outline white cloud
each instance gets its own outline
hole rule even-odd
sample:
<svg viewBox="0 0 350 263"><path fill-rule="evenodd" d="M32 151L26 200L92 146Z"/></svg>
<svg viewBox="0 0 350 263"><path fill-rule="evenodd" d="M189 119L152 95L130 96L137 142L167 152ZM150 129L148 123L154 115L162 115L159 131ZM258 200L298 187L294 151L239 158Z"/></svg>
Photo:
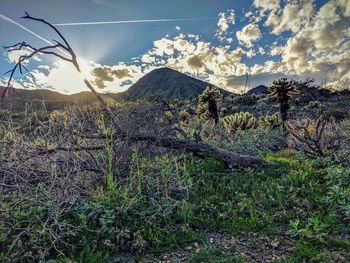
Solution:
<svg viewBox="0 0 350 263"><path fill-rule="evenodd" d="M273 10L279 8L280 4L280 0L254 0L253 4L254 6L255 7L261 9L263 13L264 12L269 10Z"/></svg>
<svg viewBox="0 0 350 263"><path fill-rule="evenodd" d="M252 49L250 49L246 54L248 58L252 58L252 57L256 56L256 52Z"/></svg>
<svg viewBox="0 0 350 263"><path fill-rule="evenodd" d="M309 22L315 10L313 3L316 0L302 0L300 1L287 3L282 10L275 11L270 13L264 25L272 28L272 33L278 35L285 31L291 31L295 33L300 30L301 27Z"/></svg>
<svg viewBox="0 0 350 263"><path fill-rule="evenodd" d="M274 47L270 52L271 55L281 54L282 59L280 65L286 69L289 74L305 75L309 74L320 77L326 77L331 81L350 82L348 71L350 66L350 46L349 31L350 17L347 16L347 6L345 2L341 0L331 0L321 7L318 12L312 11L310 5L306 13L313 16L306 19L300 18L296 27L291 27L287 24L282 22L279 24L272 24L272 32L277 34L286 30L290 30L296 33L287 40L285 47ZM285 8L290 9L291 5L286 5ZM308 6L304 4L304 9Z"/></svg>
<svg viewBox="0 0 350 263"><path fill-rule="evenodd" d="M154 51L153 51L155 55L159 56L168 55L172 55L174 52L174 46L172 42L166 38L162 38L162 39L155 41L154 42Z"/></svg>
<svg viewBox="0 0 350 263"><path fill-rule="evenodd" d="M182 30L181 29L181 27L179 26L175 26L175 29L178 31Z"/></svg>
<svg viewBox="0 0 350 263"><path fill-rule="evenodd" d="M258 25L256 24L248 24L240 31L236 32L237 39L239 40L240 45L243 45L249 48L253 46L252 42L259 40L261 37L261 33Z"/></svg>
<svg viewBox="0 0 350 263"><path fill-rule="evenodd" d="M218 35L220 36L225 34L226 33L228 29L230 24L235 24L235 17L234 10L232 9L228 10L226 11L228 12L222 12L218 14L219 18L219 20L217 24L218 27L217 34Z"/></svg>
<svg viewBox="0 0 350 263"><path fill-rule="evenodd" d="M20 50L14 50L10 52L5 53L4 55L8 57L7 58L8 62L13 63L17 63L19 59L21 56L25 56L30 54L34 51L30 50L32 49L26 48L25 47ZM34 56L30 58L33 59L37 61L41 61L41 60L38 55L34 55ZM25 60L23 64L27 64L28 63L28 59L26 62Z"/></svg>
<svg viewBox="0 0 350 263"><path fill-rule="evenodd" d="M259 47L258 50L259 54L264 55L266 53L264 49L265 48Z"/></svg>
<svg viewBox="0 0 350 263"><path fill-rule="evenodd" d="M282 54L284 49L284 47L282 46L273 46L270 51L270 55L272 56L276 56Z"/></svg>
<svg viewBox="0 0 350 263"><path fill-rule="evenodd" d="M143 55L142 56L141 61L144 63L153 63L155 62L155 58L153 57L149 54L145 54Z"/></svg>
<svg viewBox="0 0 350 263"><path fill-rule="evenodd" d="M254 14L250 11L246 13L245 16L245 17L249 17L253 15Z"/></svg>

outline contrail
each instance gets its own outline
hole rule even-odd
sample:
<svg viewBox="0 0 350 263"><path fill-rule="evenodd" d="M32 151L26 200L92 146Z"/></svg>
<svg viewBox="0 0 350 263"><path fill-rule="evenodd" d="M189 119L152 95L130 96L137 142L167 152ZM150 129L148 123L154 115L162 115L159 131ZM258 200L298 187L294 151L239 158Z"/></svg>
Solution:
<svg viewBox="0 0 350 263"><path fill-rule="evenodd" d="M15 21L0 13L0 19L4 20L5 21L14 24L23 29L31 34L35 36L41 40L49 44L50 45L55 45L52 42L43 37L42 37L34 32L23 26ZM65 51L59 48L57 49L64 53L68 55L69 54Z"/></svg>
<svg viewBox="0 0 350 263"><path fill-rule="evenodd" d="M7 22L12 23L16 25L30 33L38 38L51 45L53 45L53 43L37 34L30 30L20 24L0 13L0 18Z"/></svg>
<svg viewBox="0 0 350 263"><path fill-rule="evenodd" d="M135 23L140 23L159 22L166 22L185 21L190 21L207 20L212 18L185 18L183 19L159 19L139 20L128 20L114 21L94 22L86 22L68 23L64 23L52 24L55 26L67 26L86 25L91 25L110 24L116 24Z"/></svg>

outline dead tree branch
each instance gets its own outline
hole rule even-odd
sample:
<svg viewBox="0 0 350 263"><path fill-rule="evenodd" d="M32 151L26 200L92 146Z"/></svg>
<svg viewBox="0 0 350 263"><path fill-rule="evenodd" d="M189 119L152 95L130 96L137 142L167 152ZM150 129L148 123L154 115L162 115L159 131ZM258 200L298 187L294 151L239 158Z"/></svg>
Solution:
<svg viewBox="0 0 350 263"><path fill-rule="evenodd" d="M285 127L286 127L288 131L295 139L306 147L305 152L312 155L318 155L323 157L325 156L324 152L324 148L322 144L322 136L327 122L323 116L321 116L316 122L314 126L310 124L310 120L307 120L304 126L305 127L302 127L300 131L297 130L287 123L285 123Z"/></svg>

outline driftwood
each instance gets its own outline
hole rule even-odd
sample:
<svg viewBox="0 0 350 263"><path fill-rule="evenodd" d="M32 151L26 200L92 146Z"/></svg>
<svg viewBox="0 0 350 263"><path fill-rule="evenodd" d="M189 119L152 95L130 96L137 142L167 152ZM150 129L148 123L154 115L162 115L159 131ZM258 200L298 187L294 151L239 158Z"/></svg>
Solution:
<svg viewBox="0 0 350 263"><path fill-rule="evenodd" d="M188 151L201 156L209 156L226 163L236 163L243 167L255 167L261 165L274 165L274 164L252 156L244 155L229 151L199 140L193 140L173 138L161 138L149 135L138 135L126 136L124 131L119 127L113 112L101 95L97 92L88 80L84 79L86 85L98 99L103 107L109 114L113 123L115 134L119 139L134 141L146 141L156 146ZM17 50L21 50L25 48L31 51L30 54L21 56L13 69L8 71L10 75L7 85L3 93L3 97L11 86L11 81L16 70L19 69L22 74L22 68L26 69L23 64L35 55L40 54L52 55L73 64L79 74L80 72L80 68L75 53L66 40L56 27L44 20L32 17L26 12L26 14L23 18L41 22L48 26L57 33L62 42L54 40L55 43L41 48L36 48L24 42L6 47L9 52ZM44 153L54 153L58 151L64 151L66 148L57 148ZM75 149L68 149L71 151L85 150L79 147ZM54 51L59 51L67 56L60 55ZM100 149L99 145L96 149Z"/></svg>

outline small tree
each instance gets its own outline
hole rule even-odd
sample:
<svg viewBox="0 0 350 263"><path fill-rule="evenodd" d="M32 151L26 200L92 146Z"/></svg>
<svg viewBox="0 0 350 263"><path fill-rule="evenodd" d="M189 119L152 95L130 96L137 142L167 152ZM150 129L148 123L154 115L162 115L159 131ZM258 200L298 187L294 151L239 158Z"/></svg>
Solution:
<svg viewBox="0 0 350 263"><path fill-rule="evenodd" d="M199 97L199 104L197 110L197 114L201 117L202 121L204 115L204 119L214 119L215 123L216 125L219 119L218 115L217 100L223 98L223 96L218 89L218 88L214 87L210 89L210 87L207 87ZM206 108L204 112L203 111L204 106Z"/></svg>
<svg viewBox="0 0 350 263"><path fill-rule="evenodd" d="M287 78L281 78L281 79L274 81L272 86L268 88L269 93L270 91L269 97L276 96L279 105L281 116L282 121L285 122L288 118L288 111L290 107L289 102L291 95L289 94L296 94L299 92L296 90L297 86L297 82L295 81L287 81Z"/></svg>

